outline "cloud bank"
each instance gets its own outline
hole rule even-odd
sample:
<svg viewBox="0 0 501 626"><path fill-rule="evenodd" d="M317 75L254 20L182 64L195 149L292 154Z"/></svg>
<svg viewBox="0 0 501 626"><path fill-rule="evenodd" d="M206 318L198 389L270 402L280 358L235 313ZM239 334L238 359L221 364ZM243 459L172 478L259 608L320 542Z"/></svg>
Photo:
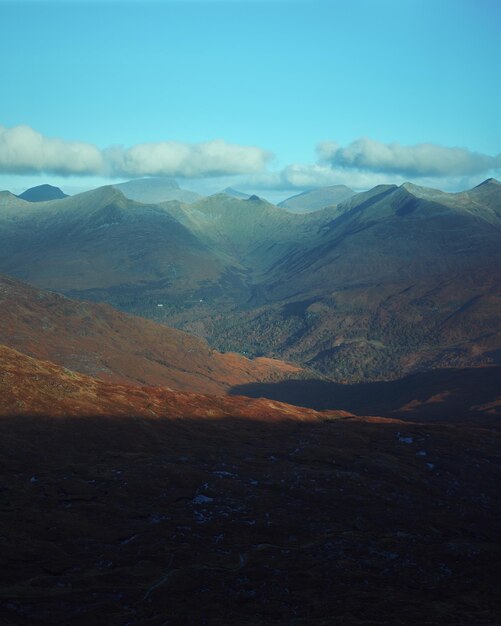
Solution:
<svg viewBox="0 0 501 626"><path fill-rule="evenodd" d="M493 156L480 153L472 152L464 148L455 147L451 148L429 143L406 146L396 143L385 144L366 138L360 138L345 147L340 146L334 142L323 142L318 145L317 149L321 162L326 163L333 167L338 167L373 172L402 175L408 177L420 177L465 176L480 174L501 167L501 155Z"/></svg>
<svg viewBox="0 0 501 626"><path fill-rule="evenodd" d="M99 149L91 144L61 140L44 136L27 125L20 125L9 129L0 125L0 172L15 174L29 174L41 172L52 173L65 176L70 174L91 175L104 171L104 164L103 157Z"/></svg>
<svg viewBox="0 0 501 626"><path fill-rule="evenodd" d="M113 177L170 176L189 178L244 174L253 174L263 170L273 154L258 147L237 145L218 140L195 144L187 144L173 141L139 144L130 148L112 147L102 150L93 144L46 137L29 126L22 125L8 129L0 125L0 173L23 174L44 173L64 176L75 175L93 175Z"/></svg>
<svg viewBox="0 0 501 626"><path fill-rule="evenodd" d="M267 163L272 157L271 153L257 147L236 145L227 143L221 139L197 144L186 144L175 142L165 142L140 144L126 150L116 149L110 149L103 152L112 171L115 176L171 176L189 178L255 173L264 169Z"/></svg>
<svg viewBox="0 0 501 626"><path fill-rule="evenodd" d="M267 167L274 155L259 147L227 143L221 139L193 144L170 141L137 144L131 147L114 146L102 149L93 144L48 137L26 125L9 128L0 125L0 174L49 174L64 177L99 177L103 179L161 176L189 179L195 184L217 185L221 181L221 187L239 185L246 189L263 190L304 190L333 185L346 185L356 190L367 189L383 183L400 184L408 180L421 185L449 190L465 189L481 182L478 177L499 176L501 169L501 155L494 156L473 152L464 148L446 147L431 143L406 146L396 143L385 144L366 138L360 138L344 147L332 141L325 141L317 145L318 162L314 163L291 163L276 171Z"/></svg>

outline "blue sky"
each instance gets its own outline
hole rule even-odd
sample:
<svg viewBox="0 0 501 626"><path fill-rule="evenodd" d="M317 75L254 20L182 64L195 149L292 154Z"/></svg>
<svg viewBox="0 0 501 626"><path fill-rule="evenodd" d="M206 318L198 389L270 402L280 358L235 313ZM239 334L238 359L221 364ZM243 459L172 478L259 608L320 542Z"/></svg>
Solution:
<svg viewBox="0 0 501 626"><path fill-rule="evenodd" d="M0 109L0 187L17 190L46 181L72 190L142 175L174 175L183 187L212 192L228 184L275 198L316 185L343 183L358 189L382 182L412 181L448 189L460 189L501 172L501 82L498 76L501 57L501 3L497 0L340 0L299 2L258 0L157 2L0 1L0 71L2 90Z"/></svg>

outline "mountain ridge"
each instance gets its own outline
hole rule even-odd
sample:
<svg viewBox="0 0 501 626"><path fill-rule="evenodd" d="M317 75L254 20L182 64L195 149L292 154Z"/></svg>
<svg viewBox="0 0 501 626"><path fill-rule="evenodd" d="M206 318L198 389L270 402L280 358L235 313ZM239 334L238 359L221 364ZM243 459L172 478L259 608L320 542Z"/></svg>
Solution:
<svg viewBox="0 0 501 626"><path fill-rule="evenodd" d="M380 185L329 208L302 214L291 213L257 197L243 200L219 193L188 205L177 201L148 205L128 200L118 191L109 187L33 207L27 203L14 208L0 208L0 271L79 298L105 301L126 311L161 321L205 337L216 349L278 358L303 364L339 381L381 380L409 374L420 369L476 366L496 362L500 328L495 313L499 301L501 186L490 180L472 190L451 194L412 185Z"/></svg>

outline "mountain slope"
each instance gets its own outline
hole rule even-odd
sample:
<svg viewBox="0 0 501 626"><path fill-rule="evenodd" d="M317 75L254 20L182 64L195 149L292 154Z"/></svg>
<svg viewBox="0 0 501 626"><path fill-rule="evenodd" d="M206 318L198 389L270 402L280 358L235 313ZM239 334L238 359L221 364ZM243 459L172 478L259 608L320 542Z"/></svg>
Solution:
<svg viewBox="0 0 501 626"><path fill-rule="evenodd" d="M487 202L479 199L479 192L474 190L459 195L438 193L407 184L400 187L382 186L358 195L337 207L337 215L318 229L317 237L302 240L268 269L267 280L254 291L254 310L226 320L213 330L212 341L221 348L237 347L244 331L246 345L253 345L256 353L267 352L307 364L341 380L366 380L399 376L420 369L435 367L460 367L498 362L501 345L499 318L501 271L501 233L493 206L501 206L501 186L491 183Z"/></svg>
<svg viewBox="0 0 501 626"><path fill-rule="evenodd" d="M306 191L291 197L279 203L278 206L294 212L305 212L316 211L332 205L336 205L354 196L356 192L344 185L335 185Z"/></svg>
<svg viewBox="0 0 501 626"><path fill-rule="evenodd" d="M61 200L36 205L26 203L18 208L9 208L11 201L7 197L4 205L0 202L0 270L4 272L43 287L77 295L81 297L123 302L132 299L142 301L147 308L154 309L160 293L170 304L183 306L191 299L198 302L197 292L209 289L225 290L228 276L233 272L219 257L169 214L156 205L145 205L126 199L121 192L111 187L105 187ZM238 286L238 276L232 281Z"/></svg>
<svg viewBox="0 0 501 626"><path fill-rule="evenodd" d="M299 243L316 237L321 226L329 222L335 213L335 209L326 210L313 214L302 215L289 213L256 196L251 196L247 199L236 198L223 193L204 198L190 205L175 203L166 203L162 205L166 210L183 224L209 247L214 250L222 251L236 263L240 264L250 276L253 283L258 282L260 273L265 271Z"/></svg>
<svg viewBox="0 0 501 626"><path fill-rule="evenodd" d="M112 384L63 368L51 362L33 358L0 344L0 416L13 417L18 416L85 417L89 416L126 417L210 418L217 419L232 417L265 420L285 419L306 420L316 420L322 416L318 412L269 400L207 395L182 392L160 387L146 387ZM345 412L330 412L331 417L350 415Z"/></svg>
<svg viewBox="0 0 501 626"><path fill-rule="evenodd" d="M321 414L265 400L219 398L102 383L0 347L0 466L2 470L0 609L3 624L159 624L167 617L172 624L364 624L368 620L380 624L496 624L500 601L494 582L499 578L500 463L498 429L354 417L341 413Z"/></svg>
<svg viewBox="0 0 501 626"><path fill-rule="evenodd" d="M0 275L0 342L36 358L47 359L73 370L109 381L163 386L205 393L224 393L233 385L286 377L299 372L297 367L269 359L250 360L238 354L222 354L210 349L204 340L144 319L123 314L107 305L74 301L60 295L37 289Z"/></svg>
<svg viewBox="0 0 501 626"><path fill-rule="evenodd" d="M389 379L432 368L467 367L497 363L501 349L499 319L501 256L501 184L491 179L473 189L455 195L411 185L382 185L323 210L304 214L290 213L254 196L244 201L221 193L188 205L177 201L148 206L130 201L111 187L36 206L0 195L0 269L36 284L83 298L106 301L128 311L168 323L206 337L219 350L277 357L302 363L340 381Z"/></svg>

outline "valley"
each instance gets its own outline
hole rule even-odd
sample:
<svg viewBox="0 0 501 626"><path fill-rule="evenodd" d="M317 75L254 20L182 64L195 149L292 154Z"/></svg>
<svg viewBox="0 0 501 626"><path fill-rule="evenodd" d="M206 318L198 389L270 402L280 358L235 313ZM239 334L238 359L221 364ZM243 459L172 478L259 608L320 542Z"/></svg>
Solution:
<svg viewBox="0 0 501 626"><path fill-rule="evenodd" d="M292 361L339 382L387 380L430 369L498 364L499 333L500 235L501 184L491 178L470 191L452 194L408 184L381 186L352 196L336 205L304 213L292 213L254 196L244 200L223 192L188 204L175 199L148 206L126 198L118 189L108 187L60 200L31 204L5 194L0 198L1 271L41 287L86 300L108 303L117 308L204 337L214 349Z"/></svg>
<svg viewBox="0 0 501 626"><path fill-rule="evenodd" d="M7 192L0 193L0 539L2 546L0 616L6 626L41 624L173 625L266 624L366 624L495 625L501 609L494 582L499 576L499 503L500 325L500 183L490 180L467 192L450 194L409 185L378 187L316 210L291 211L232 190L188 202L175 184L105 187L73 196L29 202ZM125 197L128 192L142 198L170 194L164 202L148 204Z"/></svg>

